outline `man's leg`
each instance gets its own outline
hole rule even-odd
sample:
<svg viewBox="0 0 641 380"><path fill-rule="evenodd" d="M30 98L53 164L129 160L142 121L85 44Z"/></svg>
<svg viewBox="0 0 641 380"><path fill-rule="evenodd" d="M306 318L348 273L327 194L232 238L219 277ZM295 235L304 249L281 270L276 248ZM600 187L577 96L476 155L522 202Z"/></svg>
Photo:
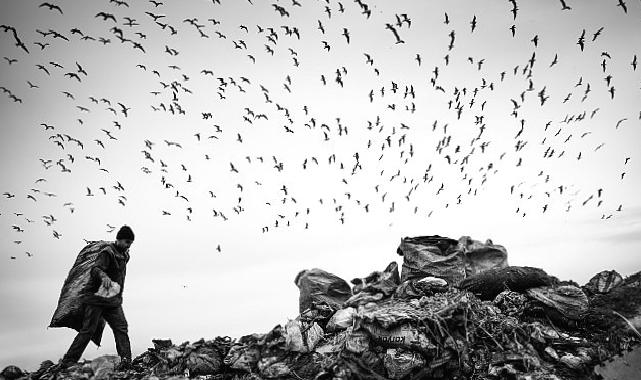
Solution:
<svg viewBox="0 0 641 380"><path fill-rule="evenodd" d="M63 362L70 363L74 363L78 361L89 343L99 323L102 313L102 309L92 305L85 304L83 307L83 324L81 329L78 333L62 360Z"/></svg>
<svg viewBox="0 0 641 380"><path fill-rule="evenodd" d="M103 316L111 328L113 332L115 340L117 352L120 357L122 362L131 362L131 354L130 341L128 335L128 325L121 305L120 307L104 309Z"/></svg>

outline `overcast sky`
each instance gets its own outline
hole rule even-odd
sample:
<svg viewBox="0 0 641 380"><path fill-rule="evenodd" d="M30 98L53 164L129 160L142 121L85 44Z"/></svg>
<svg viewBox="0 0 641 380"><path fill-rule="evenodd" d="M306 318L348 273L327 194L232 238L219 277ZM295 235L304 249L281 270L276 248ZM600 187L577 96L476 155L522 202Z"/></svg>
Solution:
<svg viewBox="0 0 641 380"><path fill-rule="evenodd" d="M402 237L438 234L456 239L464 235L506 246L510 264L537 266L560 278L584 283L596 272L612 268L627 276L641 268L640 142L641 138L641 68L636 67L641 44L641 3L628 0L625 9L614 1L566 1L568 10L558 0L530 1L342 1L168 1L156 6L150 2L50 2L61 9L39 6L42 2L13 0L0 2L0 113L2 120L0 147L0 306L0 366L12 363L34 370L43 359L59 360L76 334L70 329L47 329L64 280L85 240L114 239L118 227L128 223L135 232L124 295L124 307L135 357L147 349L154 338L171 338L175 343L267 331L298 314L298 290L292 281L300 269L323 267L349 281L402 259L394 253ZM106 328L101 349L91 343L83 356L87 359L115 351L112 334Z"/></svg>

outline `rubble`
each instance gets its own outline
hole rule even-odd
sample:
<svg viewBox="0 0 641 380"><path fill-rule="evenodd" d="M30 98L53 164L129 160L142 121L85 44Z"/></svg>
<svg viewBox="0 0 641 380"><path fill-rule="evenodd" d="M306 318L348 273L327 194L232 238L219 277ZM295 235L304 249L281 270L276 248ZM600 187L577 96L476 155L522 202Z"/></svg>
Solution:
<svg viewBox="0 0 641 380"><path fill-rule="evenodd" d="M614 271L602 271L582 287L570 281L562 282L537 268L507 266L507 251L488 240L484 244L465 236L458 240L435 236L402 239L398 252L404 255L402 274L394 261L384 269L351 281L352 287L341 278L320 269L302 270L294 280L300 291L300 315L267 332L248 335L235 339L224 337L177 344L167 339L152 340L153 346L133 360L131 368L119 371L117 357L105 356L64 369L46 360L36 372L28 373L14 366L5 367L0 379L49 380L67 379L80 380L132 379L145 380L173 380L190 378L223 380L260 379L506 379L597 379L605 373L616 373L626 366L617 364L616 359L633 349L638 353L641 346L641 272L624 279Z"/></svg>

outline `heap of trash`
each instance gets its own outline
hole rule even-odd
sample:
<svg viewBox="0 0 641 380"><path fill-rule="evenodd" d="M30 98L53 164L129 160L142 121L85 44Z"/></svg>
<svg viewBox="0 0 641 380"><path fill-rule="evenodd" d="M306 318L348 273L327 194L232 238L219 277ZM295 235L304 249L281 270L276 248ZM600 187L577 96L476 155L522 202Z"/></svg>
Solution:
<svg viewBox="0 0 641 380"><path fill-rule="evenodd" d="M45 380L64 379L141 379L148 380L196 378L203 379L508 379L608 379L609 366L632 349L639 353L641 318L641 271L624 279L615 271L601 271L583 286L571 281L562 281L537 268L508 265L506 248L490 241L480 242L465 236L457 240L438 236L404 237L396 251L404 259L401 269L394 260L383 270L347 282L333 274L320 269L303 270L296 275L295 283L300 290L299 316L265 333L248 335L235 339L226 337L176 344L169 340L152 340L153 346L133 360L131 368L121 371L114 370L119 359L115 356L104 356L60 371L48 360L35 373L24 373L15 366L6 367L0 377L8 380L21 379Z"/></svg>

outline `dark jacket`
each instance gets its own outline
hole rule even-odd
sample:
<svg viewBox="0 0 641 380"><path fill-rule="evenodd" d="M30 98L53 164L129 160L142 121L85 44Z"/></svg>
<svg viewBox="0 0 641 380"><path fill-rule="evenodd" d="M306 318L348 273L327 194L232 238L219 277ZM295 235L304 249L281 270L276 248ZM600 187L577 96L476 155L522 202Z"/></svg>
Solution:
<svg viewBox="0 0 641 380"><path fill-rule="evenodd" d="M100 306L115 307L122 304L122 296L126 273L126 265L130 258L128 250L124 252L120 252L114 243L111 243L101 250L97 257L94 265L91 270L91 279L85 288L83 299L84 303ZM108 276L111 280L119 284L121 289L119 294L113 297L105 298L94 294L99 290L104 275Z"/></svg>

